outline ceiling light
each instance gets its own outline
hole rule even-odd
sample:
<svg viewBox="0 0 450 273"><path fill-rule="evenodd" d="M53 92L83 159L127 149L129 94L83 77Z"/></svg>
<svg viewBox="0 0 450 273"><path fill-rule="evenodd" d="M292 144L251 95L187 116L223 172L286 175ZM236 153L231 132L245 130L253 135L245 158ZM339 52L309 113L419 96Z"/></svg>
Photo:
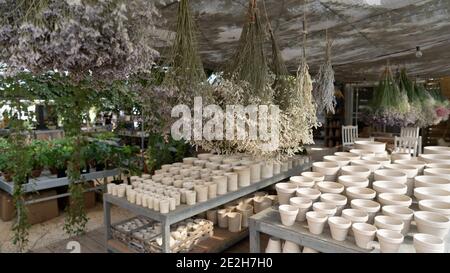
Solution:
<svg viewBox="0 0 450 273"><path fill-rule="evenodd" d="M421 58L423 55L422 51L421 50L420 46L417 46L416 49L416 54L415 54L417 58Z"/></svg>

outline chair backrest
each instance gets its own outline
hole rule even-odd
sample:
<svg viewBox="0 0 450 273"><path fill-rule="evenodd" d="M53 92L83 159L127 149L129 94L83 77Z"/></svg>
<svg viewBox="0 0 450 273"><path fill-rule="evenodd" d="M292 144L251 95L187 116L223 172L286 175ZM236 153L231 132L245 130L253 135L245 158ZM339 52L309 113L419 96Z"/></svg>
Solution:
<svg viewBox="0 0 450 273"><path fill-rule="evenodd" d="M418 152L419 142L419 138L415 137L399 137L395 136L394 144L395 146L395 151L398 152L402 152L411 154L413 157L417 156Z"/></svg>
<svg viewBox="0 0 450 273"><path fill-rule="evenodd" d="M358 127L356 126L342 126L342 145L345 146L349 146L354 144L354 142L358 137Z"/></svg>
<svg viewBox="0 0 450 273"><path fill-rule="evenodd" d="M400 137L409 137L418 138L419 136L419 132L420 128L418 127L406 127L401 129Z"/></svg>

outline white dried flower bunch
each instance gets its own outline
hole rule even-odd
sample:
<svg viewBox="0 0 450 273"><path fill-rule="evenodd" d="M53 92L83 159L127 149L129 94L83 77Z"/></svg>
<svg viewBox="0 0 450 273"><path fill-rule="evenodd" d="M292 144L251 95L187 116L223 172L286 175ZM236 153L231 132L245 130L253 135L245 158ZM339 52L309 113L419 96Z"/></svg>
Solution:
<svg viewBox="0 0 450 273"><path fill-rule="evenodd" d="M96 78L105 79L122 79L131 74L150 69L155 58L159 56L158 52L152 47L152 39L155 28L155 18L159 17L159 13L154 5L154 1L142 0L127 1L123 0L32 0L28 1L2 0L0 4L0 11L2 15L0 19L0 61L6 63L9 74L26 69L37 74L51 70L68 71L71 75L80 76L91 74Z"/></svg>
<svg viewBox="0 0 450 273"><path fill-rule="evenodd" d="M326 50L326 55L325 62L321 65L318 73L316 77L316 83L314 86L313 95L318 108L317 111L320 112L330 113L335 114L336 99L334 95L335 91L334 86L335 77L334 76L334 72L331 61L331 50L332 42L327 39Z"/></svg>

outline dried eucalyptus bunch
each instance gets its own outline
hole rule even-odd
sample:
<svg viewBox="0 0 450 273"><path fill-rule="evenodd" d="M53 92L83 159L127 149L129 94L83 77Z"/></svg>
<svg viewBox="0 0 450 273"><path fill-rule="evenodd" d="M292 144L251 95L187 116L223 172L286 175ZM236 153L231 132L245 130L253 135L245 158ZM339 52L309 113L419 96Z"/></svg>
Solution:
<svg viewBox="0 0 450 273"><path fill-rule="evenodd" d="M123 78L131 74L149 69L159 54L152 46L156 20L159 15L153 1L141 0L126 1L122 0L33 0L29 1L1 0L0 5L0 61L6 63L8 73L13 74L23 70L29 70L37 75L50 70L66 71L75 79L91 74L95 79L103 80Z"/></svg>
<svg viewBox="0 0 450 273"><path fill-rule="evenodd" d="M319 113L322 112L334 114L335 110L336 103L336 99L334 95L335 90L334 87L334 72L331 61L331 52L332 42L327 37L326 48L326 54L325 61L320 67L318 74L317 74L313 92L314 98L317 105L317 110Z"/></svg>

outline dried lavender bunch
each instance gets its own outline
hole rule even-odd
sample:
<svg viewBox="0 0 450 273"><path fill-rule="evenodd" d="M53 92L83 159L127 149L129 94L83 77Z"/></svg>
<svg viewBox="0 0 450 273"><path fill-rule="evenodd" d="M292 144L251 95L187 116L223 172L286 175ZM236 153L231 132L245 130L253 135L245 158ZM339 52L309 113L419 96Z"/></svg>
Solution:
<svg viewBox="0 0 450 273"><path fill-rule="evenodd" d="M99 80L122 79L133 73L150 69L154 59L158 57L158 53L152 46L152 34L155 28L155 18L159 16L153 1L141 0L128 1L120 0L40 0L26 1L4 0L0 4L0 11L2 15L0 29L0 60L7 64L7 73L13 74L26 69L38 74L51 70L68 71L72 78L82 78L89 74Z"/></svg>

